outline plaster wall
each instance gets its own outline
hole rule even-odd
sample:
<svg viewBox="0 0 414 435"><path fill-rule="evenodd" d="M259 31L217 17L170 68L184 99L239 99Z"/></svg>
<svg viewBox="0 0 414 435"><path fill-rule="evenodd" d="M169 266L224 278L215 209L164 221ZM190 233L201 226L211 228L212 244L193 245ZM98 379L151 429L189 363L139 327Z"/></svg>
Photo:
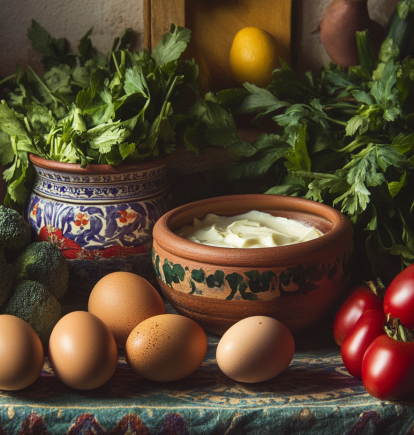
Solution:
<svg viewBox="0 0 414 435"><path fill-rule="evenodd" d="M27 36L27 30L30 26L31 19L35 19L55 38L66 37L74 48L80 38L93 26L92 44L105 54L115 38L119 36L124 28L129 27L134 30L134 43L132 48L139 49L144 47L144 27L143 0L30 0L0 0L0 8L2 15L0 26L0 76L7 77L15 72L17 63L24 67L29 64L39 69L39 56L31 47L31 43ZM292 39L292 56L295 65L300 71L314 70L327 63L329 59L319 39L318 25L330 0L293 0ZM368 6L373 19L385 25L398 0L368 0Z"/></svg>
<svg viewBox="0 0 414 435"><path fill-rule="evenodd" d="M115 37L119 36L126 27L134 29L134 48L143 47L144 41L143 31L144 27L143 0L13 0L0 0L1 19L0 24L0 76L5 77L15 72L17 63L24 67L28 65L38 66L40 56L31 47L31 42L27 36L27 31L33 18L55 38L66 37L74 49L77 45L79 40L93 26L91 38L94 45L101 53L106 53L111 46Z"/></svg>

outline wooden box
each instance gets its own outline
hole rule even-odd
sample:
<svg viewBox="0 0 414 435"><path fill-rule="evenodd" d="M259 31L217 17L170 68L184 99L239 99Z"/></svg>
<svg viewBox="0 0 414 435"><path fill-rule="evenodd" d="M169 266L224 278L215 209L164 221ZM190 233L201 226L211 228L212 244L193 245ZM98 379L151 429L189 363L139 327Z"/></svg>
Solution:
<svg viewBox="0 0 414 435"><path fill-rule="evenodd" d="M192 29L192 40L185 54L186 57L194 58L204 73L211 76L212 91L239 86L233 80L228 61L231 44L236 32L244 27L252 26L261 28L269 32L275 39L280 57L290 64L291 56L290 50L291 40L291 0L163 0L144 0L145 12L145 46L150 50L158 43L163 34L169 31L171 23Z"/></svg>

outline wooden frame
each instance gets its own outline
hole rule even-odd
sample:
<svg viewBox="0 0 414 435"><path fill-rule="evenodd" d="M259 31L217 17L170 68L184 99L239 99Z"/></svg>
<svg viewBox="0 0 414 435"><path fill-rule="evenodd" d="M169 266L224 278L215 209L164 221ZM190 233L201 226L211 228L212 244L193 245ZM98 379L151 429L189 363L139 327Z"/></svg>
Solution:
<svg viewBox="0 0 414 435"><path fill-rule="evenodd" d="M171 22L172 23L185 27L185 0L144 0L144 24L145 46L150 52L153 47L157 45L163 34L167 33L170 29Z"/></svg>

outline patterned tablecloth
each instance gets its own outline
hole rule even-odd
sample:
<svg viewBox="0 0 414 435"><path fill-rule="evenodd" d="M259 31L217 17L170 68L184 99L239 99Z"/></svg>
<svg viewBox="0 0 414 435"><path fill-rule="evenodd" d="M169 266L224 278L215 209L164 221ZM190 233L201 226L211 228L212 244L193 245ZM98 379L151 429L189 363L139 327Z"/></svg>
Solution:
<svg viewBox="0 0 414 435"><path fill-rule="evenodd" d="M0 435L31 434L91 434L178 434L285 434L414 434L414 401L396 403L380 401L367 394L361 382L351 377L343 366L339 350L331 336L331 327L328 322L316 326L309 331L295 337L296 351L293 361L286 371L271 381L258 384L244 384L228 379L216 365L215 353L219 337L208 335L208 351L202 366L191 376L180 381L169 383L159 383L141 378L129 369L121 352L115 375L103 386L91 391L77 391L63 385L54 375L46 357L41 377L28 388L15 392L0 391Z"/></svg>

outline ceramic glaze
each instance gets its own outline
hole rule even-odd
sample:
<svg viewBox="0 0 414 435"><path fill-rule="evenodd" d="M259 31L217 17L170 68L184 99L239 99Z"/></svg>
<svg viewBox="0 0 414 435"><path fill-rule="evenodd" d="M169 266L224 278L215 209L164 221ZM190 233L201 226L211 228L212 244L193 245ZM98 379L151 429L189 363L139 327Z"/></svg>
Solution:
<svg viewBox="0 0 414 435"><path fill-rule="evenodd" d="M140 275L152 283L156 280L151 263L152 231L156 221L172 207L172 201L165 166L168 158L146 163L113 167L106 165L92 165L85 169L78 165L55 162L31 156L37 176L30 198L27 213L36 241L46 240L59 246L64 256L68 259L70 275L69 281L70 289L78 293L89 294L96 282L106 274L120 270L132 272Z"/></svg>
<svg viewBox="0 0 414 435"><path fill-rule="evenodd" d="M353 229L349 219L333 208L305 199L272 195L234 195L199 201L179 207L165 214L154 226L153 263L160 286L164 294L178 311L196 320L209 332L222 334L232 325L243 318L255 315L261 315L273 317L285 324L293 333L303 329L322 317L349 283L351 275L353 256ZM232 249L203 245L185 239L175 234L176 230L210 213L227 216L237 215L253 209L260 210L276 216L286 217L316 228L324 235L315 239L295 244L281 246L251 249L237 248Z"/></svg>

